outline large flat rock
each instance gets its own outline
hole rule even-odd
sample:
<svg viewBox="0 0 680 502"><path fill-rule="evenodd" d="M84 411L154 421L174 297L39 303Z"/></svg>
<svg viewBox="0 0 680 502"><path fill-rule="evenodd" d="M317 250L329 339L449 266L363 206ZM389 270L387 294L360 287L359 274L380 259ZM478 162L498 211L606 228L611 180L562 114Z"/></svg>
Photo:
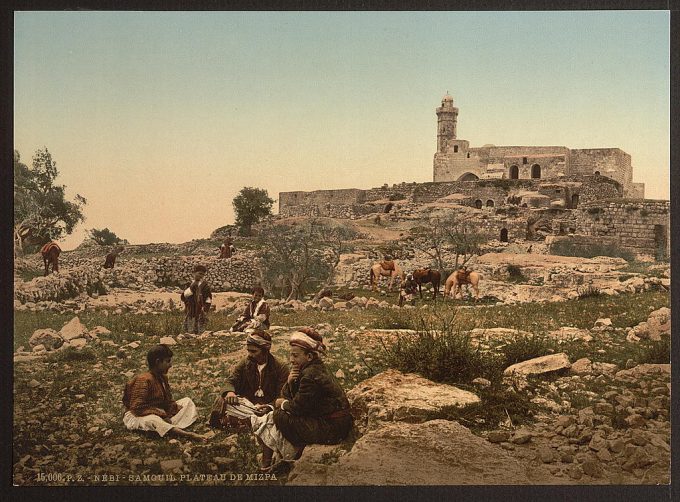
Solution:
<svg viewBox="0 0 680 502"><path fill-rule="evenodd" d="M397 420L413 422L423 421L428 413L437 411L446 406L463 406L480 402L479 397L473 393L448 385L435 383L416 374L405 374L396 370L390 369L362 382L349 391L347 395L352 405L353 416L360 431L377 427L380 422Z"/></svg>
<svg viewBox="0 0 680 502"><path fill-rule="evenodd" d="M317 463L303 455L289 475L288 485L500 485L531 484L536 481L531 479L529 470L502 448L474 435L465 427L454 421L434 420L419 424L412 424L400 422L387 423L360 438L349 453L340 456L336 463L329 465Z"/></svg>
<svg viewBox="0 0 680 502"><path fill-rule="evenodd" d="M504 375L509 376L511 375L524 376L549 373L567 369L571 367L567 354L563 353L558 353L535 358L512 365L504 370Z"/></svg>

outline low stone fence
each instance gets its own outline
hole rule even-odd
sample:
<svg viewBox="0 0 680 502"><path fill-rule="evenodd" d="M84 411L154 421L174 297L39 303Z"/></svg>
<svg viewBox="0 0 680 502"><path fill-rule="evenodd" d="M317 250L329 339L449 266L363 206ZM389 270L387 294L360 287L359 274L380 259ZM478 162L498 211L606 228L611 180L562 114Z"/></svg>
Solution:
<svg viewBox="0 0 680 502"><path fill-rule="evenodd" d="M205 278L213 291L249 291L260 282L257 253L252 252L243 252L230 259L220 259L216 257L195 256L136 258L118 261L113 269L103 269L100 258L70 258L61 262L60 273L34 279L29 282L15 281L15 299L21 302L59 301L76 297L84 293L91 295L95 293L101 294L110 288L125 288L142 290L182 286L192 280L192 269L197 264L204 264L208 270Z"/></svg>

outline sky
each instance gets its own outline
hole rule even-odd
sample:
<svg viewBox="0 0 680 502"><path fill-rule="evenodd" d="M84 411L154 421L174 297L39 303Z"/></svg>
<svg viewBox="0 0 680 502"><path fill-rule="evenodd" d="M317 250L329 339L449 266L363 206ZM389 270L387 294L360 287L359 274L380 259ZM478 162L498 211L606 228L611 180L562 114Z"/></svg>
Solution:
<svg viewBox="0 0 680 502"><path fill-rule="evenodd" d="M633 181L645 183L647 199L670 199L670 113L669 12L660 11L493 12L42 12L14 12L14 146L28 166L35 151L47 146L59 170L58 183L66 185L69 199L79 194L86 198L85 221L61 243L66 251L79 245L90 228L107 228L134 244L157 242L178 243L209 236L214 229L235 222L231 201L244 186L264 188L274 200L282 191L377 187L387 183L432 181L437 125L435 110L448 90L459 110L457 136L476 148L485 145L550 145L574 148L620 148L632 156Z"/></svg>

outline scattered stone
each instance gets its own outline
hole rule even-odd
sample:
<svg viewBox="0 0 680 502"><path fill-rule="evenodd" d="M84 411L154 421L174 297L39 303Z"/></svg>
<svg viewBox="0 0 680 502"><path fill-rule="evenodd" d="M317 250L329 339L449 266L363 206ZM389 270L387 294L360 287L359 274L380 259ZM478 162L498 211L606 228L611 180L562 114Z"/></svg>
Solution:
<svg viewBox="0 0 680 502"><path fill-rule="evenodd" d="M67 341L78 338L84 338L88 336L88 331L85 325L83 325L78 317L74 317L61 329L59 333L62 338Z"/></svg>
<svg viewBox="0 0 680 502"><path fill-rule="evenodd" d="M530 441L532 437L532 433L525 429L518 429L513 435L510 441L514 444L524 444Z"/></svg>
<svg viewBox="0 0 680 502"><path fill-rule="evenodd" d="M35 330L29 341L29 346L34 347L41 345L48 351L54 350L59 348L63 345L64 341L60 334L53 329L49 328Z"/></svg>
<svg viewBox="0 0 680 502"><path fill-rule="evenodd" d="M181 459L164 460L160 461L160 467L162 471L169 471L182 468L183 464L183 460Z"/></svg>
<svg viewBox="0 0 680 502"><path fill-rule="evenodd" d="M510 433L507 431L490 431L487 437L488 441L494 443L498 443L507 442L510 438Z"/></svg>
<svg viewBox="0 0 680 502"><path fill-rule="evenodd" d="M504 370L504 376L518 375L523 376L543 374L554 372L570 368L571 366L567 354L563 353L558 353L544 356L525 361L512 365Z"/></svg>
<svg viewBox="0 0 680 502"><path fill-rule="evenodd" d="M37 381L37 380L33 379L28 382L28 386L31 388L35 388L40 387L41 384Z"/></svg>
<svg viewBox="0 0 680 502"><path fill-rule="evenodd" d="M170 345L174 345L177 343L174 338L170 337L171 336L167 336L165 337L161 337L159 341L160 344Z"/></svg>

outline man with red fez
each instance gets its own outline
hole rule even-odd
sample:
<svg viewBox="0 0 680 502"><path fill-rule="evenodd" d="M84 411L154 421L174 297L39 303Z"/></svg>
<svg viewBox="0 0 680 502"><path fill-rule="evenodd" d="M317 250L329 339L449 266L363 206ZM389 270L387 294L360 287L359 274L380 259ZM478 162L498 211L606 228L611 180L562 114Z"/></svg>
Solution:
<svg viewBox="0 0 680 502"><path fill-rule="evenodd" d="M225 389L213 406L210 422L213 426L218 425L225 412L225 405L239 405L239 397L245 398L263 412L272 410L276 398L280 396L282 388L288 378L289 368L270 353L272 343L270 334L261 330L249 332L245 341L247 356L236 365L232 370L226 381Z"/></svg>
<svg viewBox="0 0 680 502"><path fill-rule="evenodd" d="M290 355L291 371L282 390L282 397L276 400L274 411L260 417L252 417L251 422L253 430L263 447L262 470L269 468L274 451L284 460L298 459L306 444L338 444L348 435L353 424L349 403L344 391L335 377L326 367L320 357L326 350L321 335L311 328L303 328L291 335L290 342Z"/></svg>

